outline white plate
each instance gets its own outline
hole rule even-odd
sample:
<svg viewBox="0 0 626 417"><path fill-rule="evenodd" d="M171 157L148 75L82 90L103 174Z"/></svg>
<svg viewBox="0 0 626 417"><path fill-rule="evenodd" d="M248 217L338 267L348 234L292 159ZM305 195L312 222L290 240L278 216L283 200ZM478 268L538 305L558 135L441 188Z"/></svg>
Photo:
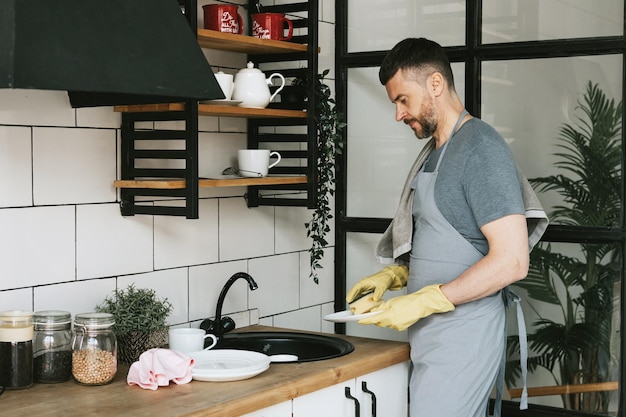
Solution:
<svg viewBox="0 0 626 417"><path fill-rule="evenodd" d="M208 373L194 373L192 370L192 377L194 380L206 382L221 382L236 381L250 378L255 376L265 371L269 368L269 364L262 368L253 371L237 372L233 371L229 373L220 374Z"/></svg>
<svg viewBox="0 0 626 417"><path fill-rule="evenodd" d="M341 323L350 322L355 322L364 318L372 316L381 313L382 311L369 312L361 314L354 315L350 310L345 310L345 311L333 313L325 316L324 319L328 321Z"/></svg>
<svg viewBox="0 0 626 417"><path fill-rule="evenodd" d="M236 106L243 102L240 100L234 100L218 99L216 100L203 100L199 102L202 104L222 105L229 106Z"/></svg>
<svg viewBox="0 0 626 417"><path fill-rule="evenodd" d="M258 352L242 350L228 349L217 349L197 352L193 352L188 355L194 359L195 364L192 370L192 374L201 374L207 376L213 375L217 376L246 374L267 369L270 363L270 358L266 355Z"/></svg>

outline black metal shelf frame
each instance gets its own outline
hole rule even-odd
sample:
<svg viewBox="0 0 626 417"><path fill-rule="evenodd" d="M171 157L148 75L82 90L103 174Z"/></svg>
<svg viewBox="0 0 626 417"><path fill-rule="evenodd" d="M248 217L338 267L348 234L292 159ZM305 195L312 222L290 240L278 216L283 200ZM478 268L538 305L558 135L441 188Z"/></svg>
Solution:
<svg viewBox="0 0 626 417"><path fill-rule="evenodd" d="M137 188L122 188L120 192L120 207L122 216L131 216L136 214L182 216L191 219L199 218L198 137L198 102L186 102L182 111L122 113L121 140L121 176L122 180L180 178L185 180L185 188L179 189ZM248 119L248 148L253 149L269 147L281 153L284 162L270 170L270 174L307 175L307 184L263 186L248 186L247 201L249 207L266 206L299 206L314 207L317 191L317 164L316 127L314 116L305 118L278 118ZM303 75L312 81L316 79L318 64L318 0L272 6L263 6L263 11L287 14L294 24L294 36L291 41L309 45L306 53L301 52L284 54L249 54L247 58L257 65L272 63L272 72L279 72L288 79ZM178 0L193 32L197 34L197 0ZM306 111L310 115L315 115L316 99L311 81L307 93ZM184 125L181 130L160 129L159 123L172 122ZM173 198L184 201L183 205L160 205L156 200ZM279 133L282 127L301 129L295 134ZM250 12L256 10L256 0L249 0L247 7ZM169 149L173 140L182 143L175 150ZM276 69L276 63L286 65L285 69ZM298 68L293 68L295 61Z"/></svg>

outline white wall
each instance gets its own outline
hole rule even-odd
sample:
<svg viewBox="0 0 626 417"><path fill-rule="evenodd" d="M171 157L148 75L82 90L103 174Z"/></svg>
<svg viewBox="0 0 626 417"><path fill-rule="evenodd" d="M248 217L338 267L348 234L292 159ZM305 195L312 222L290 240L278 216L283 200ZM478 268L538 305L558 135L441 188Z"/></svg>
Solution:
<svg viewBox="0 0 626 417"><path fill-rule="evenodd" d="M116 288L125 288L128 284L155 289L158 295L170 299L175 309L168 322L173 325L198 326L201 319L214 316L218 293L231 274L241 271L251 273L260 288L251 293L242 279L234 284L226 299L223 312L231 314L239 326L256 323L318 331L333 331L333 326L320 318L333 311L333 246L327 250L318 286L309 277L308 241L304 225L312 213L304 208L278 207L247 208L243 195L246 188L202 190L199 220L159 216L121 217L119 209L119 194L112 182L119 177L120 117L111 107L72 109L65 92L2 89L0 93L0 310L30 310L59 309L77 313L90 311ZM234 160L238 148L245 147L245 119L202 117L200 121L200 174L219 172ZM320 1L320 68L333 68L334 0ZM213 69L234 72L245 66L245 56L226 52L206 51Z"/></svg>

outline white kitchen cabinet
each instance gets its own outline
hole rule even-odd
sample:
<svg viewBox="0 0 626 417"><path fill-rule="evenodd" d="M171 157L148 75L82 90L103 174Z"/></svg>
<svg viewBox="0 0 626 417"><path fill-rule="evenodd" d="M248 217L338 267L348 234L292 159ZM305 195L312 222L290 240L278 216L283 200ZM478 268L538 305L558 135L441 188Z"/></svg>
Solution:
<svg viewBox="0 0 626 417"><path fill-rule="evenodd" d="M286 401L251 413L246 414L240 417L292 417L292 401Z"/></svg>
<svg viewBox="0 0 626 417"><path fill-rule="evenodd" d="M321 416L344 417L380 417L387 416L402 417L408 415L408 397L407 392L409 372L409 362L407 361L365 375L346 382L334 385L294 399L292 403L293 417L317 417ZM367 384L366 389L374 393L376 400L376 410L372 410L372 395L363 391L363 383ZM346 392L357 400L346 398ZM358 400L359 414L356 410Z"/></svg>

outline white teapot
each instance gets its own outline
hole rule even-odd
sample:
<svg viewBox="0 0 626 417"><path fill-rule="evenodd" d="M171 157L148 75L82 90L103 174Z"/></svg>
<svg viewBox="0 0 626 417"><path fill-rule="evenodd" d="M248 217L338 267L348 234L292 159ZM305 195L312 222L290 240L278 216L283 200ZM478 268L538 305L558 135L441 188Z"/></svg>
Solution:
<svg viewBox="0 0 626 417"><path fill-rule="evenodd" d="M264 74L259 69L255 68L253 62L248 62L247 68L242 69L235 75L232 99L238 101L243 101L238 105L241 107L265 108L276 95L282 90L285 85L285 79L280 73L273 73L266 79ZM271 95L269 86L273 77L277 77L281 79L281 84L277 90Z"/></svg>

